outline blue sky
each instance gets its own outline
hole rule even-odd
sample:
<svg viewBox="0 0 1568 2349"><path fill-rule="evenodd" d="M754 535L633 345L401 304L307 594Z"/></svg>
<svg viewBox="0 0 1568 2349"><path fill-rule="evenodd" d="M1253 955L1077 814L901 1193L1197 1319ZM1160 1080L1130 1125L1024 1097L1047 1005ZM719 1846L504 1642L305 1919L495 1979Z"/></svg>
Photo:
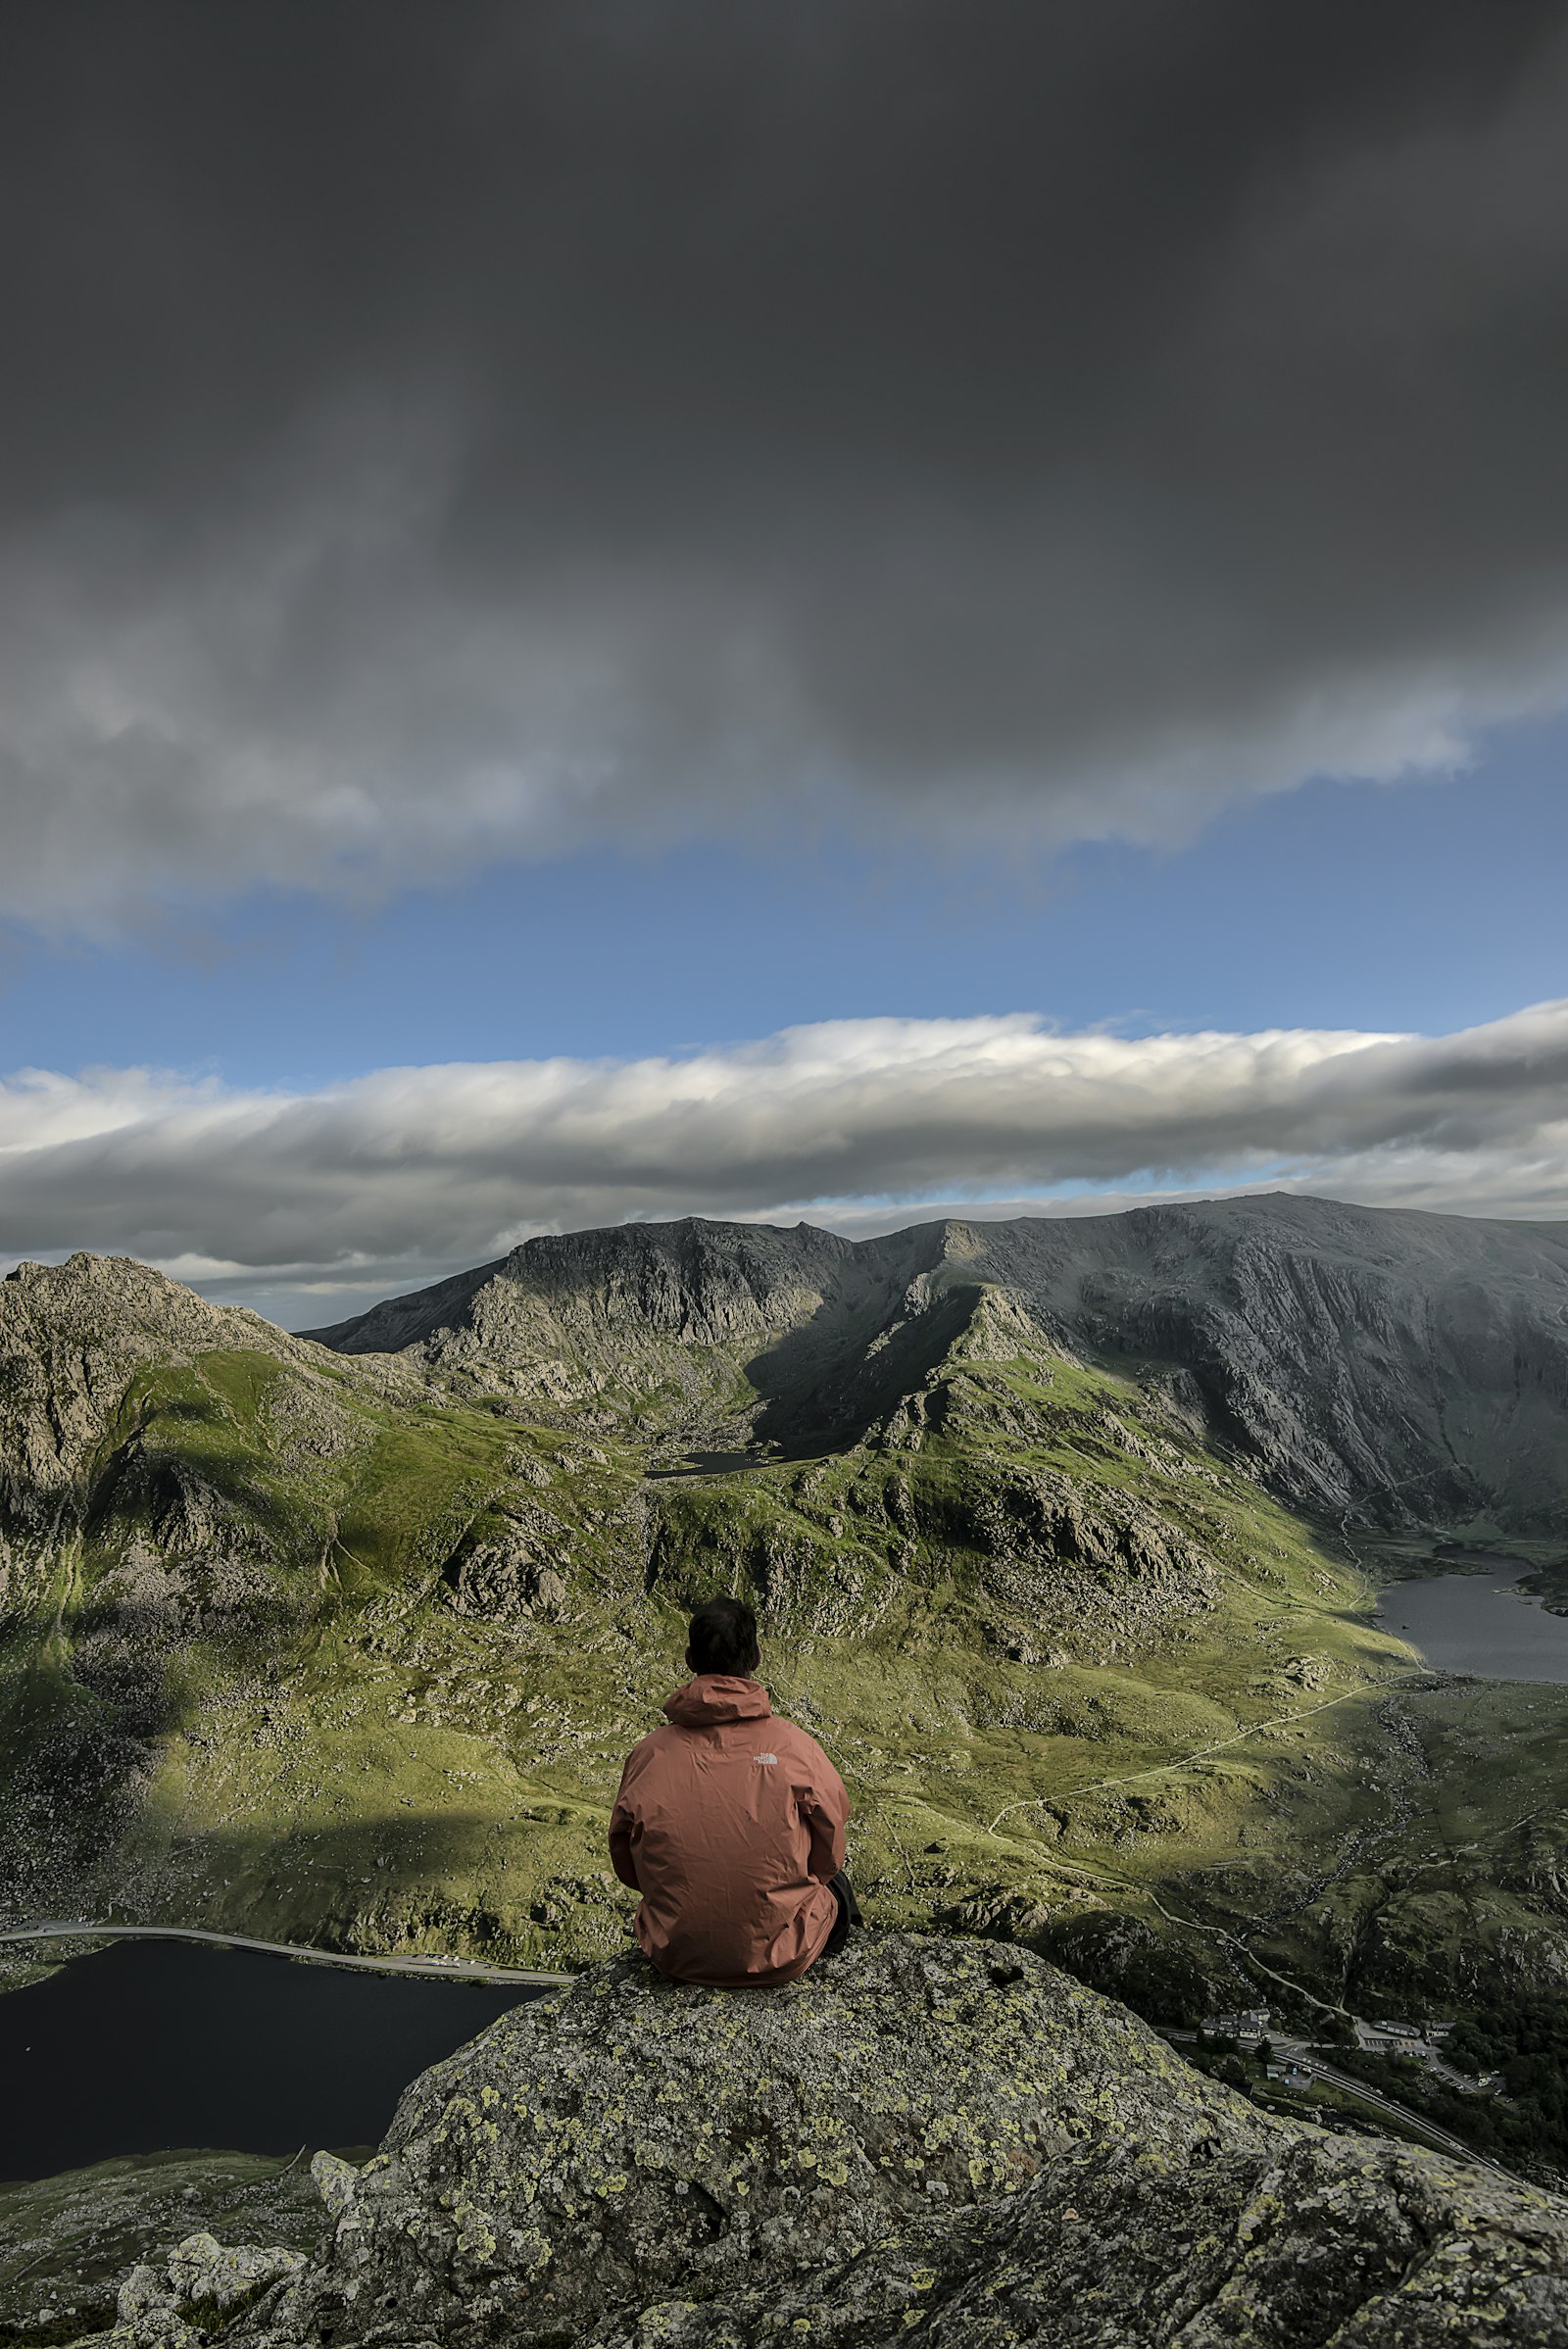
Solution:
<svg viewBox="0 0 1568 2349"><path fill-rule="evenodd" d="M236 1085L310 1089L393 1063L547 1056L637 1056L768 1035L794 1023L892 1014L913 1019L1030 1009L1074 1030L1105 1021L1130 1034L1174 1028L1341 1027L1446 1032L1567 993L1568 720L1499 732L1466 771L1393 785L1317 782L1224 812L1181 850L1091 845L1006 866L906 847L881 858L851 843L819 843L792 857L702 844L655 855L600 850L548 863L514 863L441 890L401 892L369 910L275 891L173 915L156 938L99 947L12 933L0 995L4 1064L74 1071L101 1062L210 1071Z"/></svg>

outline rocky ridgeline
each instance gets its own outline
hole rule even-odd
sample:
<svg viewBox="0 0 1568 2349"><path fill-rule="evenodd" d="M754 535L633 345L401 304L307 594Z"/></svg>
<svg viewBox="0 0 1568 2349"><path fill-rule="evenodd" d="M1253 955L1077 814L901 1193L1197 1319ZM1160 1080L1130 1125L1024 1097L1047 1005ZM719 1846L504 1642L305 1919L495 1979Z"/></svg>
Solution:
<svg viewBox="0 0 1568 2349"><path fill-rule="evenodd" d="M662 1395L651 1418L690 1443L844 1441L918 1391L983 1295L1004 1301L1038 1342L1146 1365L1206 1435L1248 1455L1283 1496L1316 1510L1393 1527L1466 1522L1483 1513L1517 1531L1568 1531L1568 1225L1491 1222L1275 1195L1080 1218L934 1223L855 1244L806 1226L784 1230L691 1221L532 1240L500 1261L315 1335L343 1352L396 1351L497 1392L570 1403L612 1427L630 1388ZM753 1395L738 1395L733 1371L743 1365Z"/></svg>
<svg viewBox="0 0 1568 2349"><path fill-rule="evenodd" d="M810 2349L888 2349L913 2334L944 2349L1213 2348L1242 2341L1302 2349L1558 2349L1568 2335L1568 2217L1558 2203L1437 2157L1277 2121L1191 2069L1131 2014L1024 1953L892 1934L859 1941L787 1990L739 1995L669 1986L636 1959L597 1969L557 1999L517 2009L408 2089L382 2150L360 2171L322 2154L315 2168L332 2227L315 2258L197 2237L136 2270L122 2290L116 2349L185 2349L218 2337L237 2349L755 2349L783 2340Z"/></svg>

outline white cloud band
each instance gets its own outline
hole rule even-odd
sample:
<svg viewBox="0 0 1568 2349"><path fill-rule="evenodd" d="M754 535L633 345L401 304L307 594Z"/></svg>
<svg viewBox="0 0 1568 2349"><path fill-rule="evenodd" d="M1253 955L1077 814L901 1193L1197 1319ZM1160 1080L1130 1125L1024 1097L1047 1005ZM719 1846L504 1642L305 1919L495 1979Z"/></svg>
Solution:
<svg viewBox="0 0 1568 2349"><path fill-rule="evenodd" d="M1552 1217L1568 1214L1568 1001L1440 1039L1299 1030L1145 1037L1055 1033L1033 1016L830 1022L681 1057L617 1062L560 1059L384 1069L314 1094L243 1093L156 1071L21 1072L0 1085L0 1250L11 1256L86 1248L141 1254L205 1282L241 1282L268 1295L311 1277L370 1291L494 1254L532 1230L682 1215L798 1215L863 1228L914 1218L884 1204L1005 1192L1034 1199L1064 1187L1133 1190L1285 1180L1377 1202Z"/></svg>

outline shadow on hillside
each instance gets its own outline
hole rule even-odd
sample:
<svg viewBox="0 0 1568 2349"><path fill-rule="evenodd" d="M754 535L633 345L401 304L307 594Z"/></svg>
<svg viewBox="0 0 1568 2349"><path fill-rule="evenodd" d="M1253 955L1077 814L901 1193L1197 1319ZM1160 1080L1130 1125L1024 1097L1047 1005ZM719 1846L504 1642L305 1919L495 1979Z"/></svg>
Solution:
<svg viewBox="0 0 1568 2349"><path fill-rule="evenodd" d="M128 1539L143 1531L172 1551L195 1551L218 1544L254 1549L258 1536L269 1550L293 1529L261 1476L269 1462L264 1452L245 1453L223 1443L198 1441L211 1430L222 1432L226 1424L218 1403L185 1399L164 1404L119 1444L98 1470L82 1501L81 1528L90 1540Z"/></svg>
<svg viewBox="0 0 1568 2349"><path fill-rule="evenodd" d="M808 1322L745 1365L746 1376L763 1402L755 1424L756 1440L789 1460L858 1443L936 1368L971 1320L982 1293L978 1285L953 1286L906 1316L906 1289L891 1278L852 1304L840 1297L825 1298Z"/></svg>
<svg viewBox="0 0 1568 2349"><path fill-rule="evenodd" d="M450 1950L491 1956L499 1963L537 1961L535 1929L561 1920L545 1913L569 1901L604 1909L607 1925L622 1904L601 1878L609 1857L577 1858L578 1874L556 1875L547 1864L531 1870L529 1839L572 1821L572 1814L554 1805L502 1822L474 1813L385 1812L356 1822L271 1834L251 1827L226 1827L174 1842L126 1881L116 1913L136 1921L186 1923L244 1935L362 1954Z"/></svg>

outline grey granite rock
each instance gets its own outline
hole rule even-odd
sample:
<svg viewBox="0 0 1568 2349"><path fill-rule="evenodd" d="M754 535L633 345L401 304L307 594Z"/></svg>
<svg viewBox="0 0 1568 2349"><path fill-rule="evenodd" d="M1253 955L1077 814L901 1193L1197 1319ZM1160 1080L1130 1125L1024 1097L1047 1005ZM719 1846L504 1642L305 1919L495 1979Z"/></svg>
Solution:
<svg viewBox="0 0 1568 2349"><path fill-rule="evenodd" d="M320 2241L327 2221L304 2164L239 2153L186 2152L123 2157L47 2178L0 2185L0 2342L59 2339L64 2325L106 2328L113 2323L118 2291L132 2267L146 2265L164 2273L174 2245L200 2231L220 2239L302 2250Z"/></svg>
<svg viewBox="0 0 1568 2349"><path fill-rule="evenodd" d="M934 2349L1559 2349L1568 2338L1568 2234L1561 2211L1433 2156L1304 2132L1284 2151L1178 2164L1137 2146L1104 2143L1066 2154L1017 2196L903 2234L789 2295L761 2290L724 2301L670 2301L602 2323L579 2349L760 2349L782 2340L793 2349L889 2349L913 2337Z"/></svg>
<svg viewBox="0 0 1568 2349"><path fill-rule="evenodd" d="M761 2282L784 2291L938 2212L960 2213L1023 2186L1077 2144L1132 2139L1178 2163L1219 2143L1261 2153L1287 2140L1282 2127L1190 2069L1139 2020L1032 1957L963 1941L894 1935L861 1941L784 1991L736 1994L669 1985L638 1959L603 1968L558 1998L515 2010L407 2091L384 2146L347 2194L335 2167L330 2187L339 2215L330 2252L253 2325L268 2342L439 2340L543 2345L571 2338L611 2308L724 2294Z"/></svg>
<svg viewBox="0 0 1568 2349"><path fill-rule="evenodd" d="M139 2264L119 2290L117 2305L118 2324L111 2338L136 2344L138 2349L194 2349L227 2325L230 2318L269 2287L300 2271L306 2265L302 2254L281 2247L224 2246L205 2230L182 2239L163 2265Z"/></svg>
<svg viewBox="0 0 1568 2349"><path fill-rule="evenodd" d="M915 2333L948 2349L1549 2349L1568 2341L1568 2214L1548 2196L1401 2146L1342 2138L1273 2118L1192 2069L1134 2016L1026 1953L956 1940L865 1936L787 1989L747 1994L673 1987L636 1959L598 1969L557 1999L515 2010L407 2090L382 2151L361 2170L328 2156L315 2172L335 2226L313 2262L290 2265L220 2333L231 2349L886 2349ZM219 2290L193 2295L229 2255L200 2237L170 2262L167 2283L143 2268L123 2292L116 2349L187 2349L193 2311L220 2312ZM266 2283L255 2265L233 2271L238 2291Z"/></svg>

